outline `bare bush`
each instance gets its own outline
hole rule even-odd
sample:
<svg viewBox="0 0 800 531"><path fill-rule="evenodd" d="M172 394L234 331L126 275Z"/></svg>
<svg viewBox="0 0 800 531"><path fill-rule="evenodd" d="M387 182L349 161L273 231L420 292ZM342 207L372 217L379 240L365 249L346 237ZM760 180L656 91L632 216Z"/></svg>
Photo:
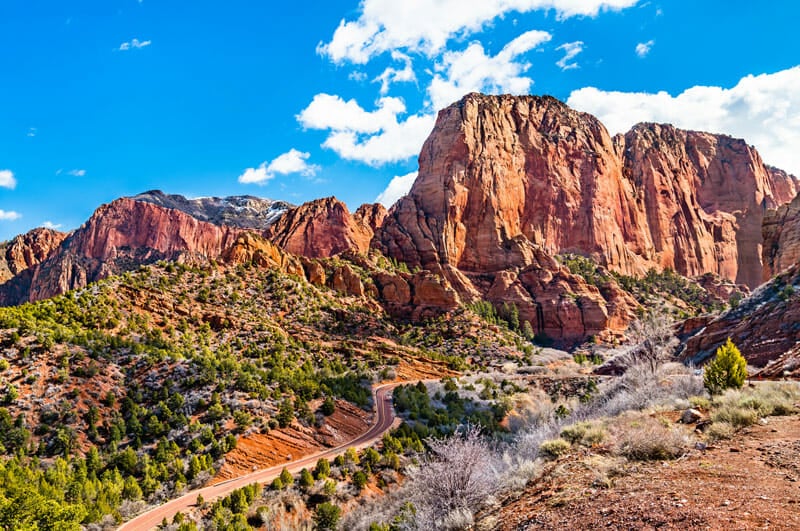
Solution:
<svg viewBox="0 0 800 531"><path fill-rule="evenodd" d="M537 388L526 394L519 394L514 397L513 406L512 410L508 413L508 421L510 429L514 432L535 427L541 426L550 422L555 414L556 406L544 390Z"/></svg>
<svg viewBox="0 0 800 531"><path fill-rule="evenodd" d="M661 312L651 311L639 320L633 322L627 331L633 345L626 355L629 365L639 365L648 369L651 373L655 373L660 365L671 359L679 342L675 336L674 329L674 320L666 314Z"/></svg>
<svg viewBox="0 0 800 531"><path fill-rule="evenodd" d="M431 439L427 441L430 451L418 466L408 470L409 497L415 508L414 526L418 529L462 529L454 525L469 521L473 513L485 505L500 487L499 472L502 463L476 427L467 426L462 432L445 439Z"/></svg>
<svg viewBox="0 0 800 531"><path fill-rule="evenodd" d="M679 457L685 453L688 447L688 438L677 429L670 427L647 415L624 415L617 420L614 431L616 442L614 450L616 454L631 460L660 460L673 459Z"/></svg>

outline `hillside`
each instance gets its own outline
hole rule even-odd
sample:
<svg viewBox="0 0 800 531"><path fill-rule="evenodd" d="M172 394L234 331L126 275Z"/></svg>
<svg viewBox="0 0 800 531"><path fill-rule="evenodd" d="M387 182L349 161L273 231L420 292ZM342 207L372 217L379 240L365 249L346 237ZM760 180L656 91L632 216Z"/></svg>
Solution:
<svg viewBox="0 0 800 531"><path fill-rule="evenodd" d="M370 404L369 381L414 376L417 366L435 374L437 365L445 372L466 367L465 358L485 364L526 355L516 347L524 340L509 331L487 329L470 313L457 312L446 319L411 325L388 314L375 299L309 283L303 276L284 273L278 267L248 263L194 266L162 261L51 299L0 310L2 433L0 442L8 460L0 472L13 486L22 473L53 486L64 485L72 495L52 491L48 497L86 523L101 520L104 514L129 514L140 498L159 500L190 485L202 484L215 474L223 456L236 447L237 435L279 433L311 449L336 442L326 432L327 418L309 406L328 396L366 408ZM341 260L317 263L336 283L337 271L344 267L359 277L366 274L393 275L370 262L371 269ZM80 476L66 470L60 477L42 476L40 465L66 467L84 470ZM4 493L11 501L33 494L21 485Z"/></svg>

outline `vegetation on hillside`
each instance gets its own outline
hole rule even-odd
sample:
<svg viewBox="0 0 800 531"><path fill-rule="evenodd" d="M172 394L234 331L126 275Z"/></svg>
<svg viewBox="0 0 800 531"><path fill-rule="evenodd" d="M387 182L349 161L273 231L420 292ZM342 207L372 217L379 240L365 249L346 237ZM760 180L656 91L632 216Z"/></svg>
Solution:
<svg viewBox="0 0 800 531"><path fill-rule="evenodd" d="M371 407L370 383L392 376L400 364L422 360L456 368L467 367L462 356L513 350L513 344L477 326L466 313L413 325L391 318L369 299L345 297L333 291L314 287L301 278L252 266L221 267L215 264L197 267L176 263L159 263L48 300L0 310L0 465L0 517L25 522L15 499L28 499L31 516L57 514L62 521L85 525L102 521L117 522L140 510L144 503L162 501L208 480L241 434L272 430L298 423L313 427L325 422L325 411L310 411L309 401L337 397L366 408Z"/></svg>
<svg viewBox="0 0 800 531"><path fill-rule="evenodd" d="M584 256L573 254L565 254L558 257L560 263L568 268L571 273L581 276L589 283L601 289L609 283L613 281L630 294L644 307L651 307L655 305L664 306L677 317L683 318L704 313L721 311L726 304L712 295L696 282L683 276L668 268L661 271L651 269L642 277L630 276L607 270Z"/></svg>

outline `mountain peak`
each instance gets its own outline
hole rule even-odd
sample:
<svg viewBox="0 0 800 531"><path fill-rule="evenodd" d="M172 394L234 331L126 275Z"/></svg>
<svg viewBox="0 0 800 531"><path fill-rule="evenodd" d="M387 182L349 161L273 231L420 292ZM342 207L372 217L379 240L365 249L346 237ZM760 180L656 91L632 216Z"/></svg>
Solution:
<svg viewBox="0 0 800 531"><path fill-rule="evenodd" d="M240 228L265 230L273 224L288 210L294 206L290 203L248 195L221 197L209 197L189 198L176 194L166 194L160 190L151 190L129 198L135 201L150 203L166 208L179 210L199 220L219 225L227 225Z"/></svg>

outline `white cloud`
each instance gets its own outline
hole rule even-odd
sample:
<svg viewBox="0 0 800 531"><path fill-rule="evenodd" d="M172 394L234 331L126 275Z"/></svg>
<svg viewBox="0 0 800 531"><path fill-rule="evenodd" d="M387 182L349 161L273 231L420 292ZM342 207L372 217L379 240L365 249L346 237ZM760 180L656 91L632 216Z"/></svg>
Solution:
<svg viewBox="0 0 800 531"><path fill-rule="evenodd" d="M20 219L22 215L14 211L10 211L0 210L0 221L14 221Z"/></svg>
<svg viewBox="0 0 800 531"><path fill-rule="evenodd" d="M56 224L51 221L45 221L42 223L42 227L53 230L57 230L61 228L63 224Z"/></svg>
<svg viewBox="0 0 800 531"><path fill-rule="evenodd" d="M247 168L238 178L238 182L248 184L254 183L259 184L264 183L278 175L300 174L306 177L313 177L320 170L319 166L307 163L310 157L310 153L300 151L293 148L289 151L278 156L269 163L264 162L256 168Z"/></svg>
<svg viewBox="0 0 800 531"><path fill-rule="evenodd" d="M312 101L296 118L304 128L309 129L347 131L362 133L374 133L389 127L396 122L397 115L406 112L406 106L400 98L386 97L378 99L376 111L367 112L353 99L346 101L336 95L321 93L314 96Z"/></svg>
<svg viewBox="0 0 800 531"><path fill-rule="evenodd" d="M644 43L638 43L635 48L635 52L641 59L648 55L656 41L650 40Z"/></svg>
<svg viewBox="0 0 800 531"><path fill-rule="evenodd" d="M151 45L153 41L149 40L141 41L135 38L130 41L123 42L118 49L120 51L127 51L133 49L140 49Z"/></svg>
<svg viewBox="0 0 800 531"><path fill-rule="evenodd" d="M463 37L475 33L497 18L511 12L523 13L538 10L554 10L559 20L575 16L595 16L602 10L620 10L635 5L639 0L403 0L362 0L359 19L348 21L341 21L330 42L318 45L318 52L327 56L335 63L351 62L364 65L373 57L388 51L403 49L413 53L423 53L431 57L443 49L453 36Z"/></svg>
<svg viewBox="0 0 800 531"><path fill-rule="evenodd" d="M408 117L404 122L396 122L385 128L378 134L363 136L350 131L332 131L322 146L332 150L344 159L358 161L374 166L378 166L387 163L402 161L419 154L420 149L424 141L430 133L435 123L435 116L428 114L418 114Z"/></svg>
<svg viewBox="0 0 800 531"><path fill-rule="evenodd" d="M398 51L392 51L391 56L393 60L403 62L405 66L400 70L390 67L387 68L372 81L381 83L381 95L387 94L391 84L399 82L412 82L416 81L416 76L412 64L412 60L409 56Z"/></svg>
<svg viewBox="0 0 800 531"><path fill-rule="evenodd" d="M522 75L530 68L530 64L517 61L519 56L550 40L552 36L547 32L532 30L522 34L510 42L496 56L487 56L482 45L477 42L472 43L463 51L443 53L441 62L435 66L437 71L428 89L429 98L434 109L439 109L461 98L464 94L475 91L494 93L506 93L523 94L529 92L533 82L531 78Z"/></svg>
<svg viewBox="0 0 800 531"><path fill-rule="evenodd" d="M37 134L37 128L33 127L30 127L27 132L26 135L28 137L35 137Z"/></svg>
<svg viewBox="0 0 800 531"><path fill-rule="evenodd" d="M665 92L643 93L609 92L589 87L572 92L567 102L571 107L596 115L612 133L626 132L635 123L646 121L671 123L681 128L729 134L741 138L756 146L765 162L800 176L800 109L800 65L774 74L749 75L743 78L732 88L709 86L695 86L674 97Z"/></svg>
<svg viewBox="0 0 800 531"><path fill-rule="evenodd" d="M68 175L76 177L83 177L87 174L85 169L73 169L68 172L67 171Z"/></svg>
<svg viewBox="0 0 800 531"><path fill-rule="evenodd" d="M572 59L582 52L584 44L583 41L576 41L565 43L557 47L556 50L563 50L565 54L556 64L563 71L579 68L579 66L577 62L572 61Z"/></svg>
<svg viewBox="0 0 800 531"><path fill-rule="evenodd" d="M348 75L348 79L353 80L351 81L361 82L365 81L368 77L366 73L361 71L353 71Z"/></svg>
<svg viewBox="0 0 800 531"><path fill-rule="evenodd" d="M322 146L332 150L344 159L360 161L372 165L376 165L404 160L417 154L424 140L430 132L434 123L434 117L429 114L418 114L410 116L405 121L399 121L398 117L406 112L406 106L400 98L384 97L379 99L375 110L367 111L353 99L346 101L337 95L317 94L307 108L295 117L303 127L309 129L328 130L329 134Z"/></svg>
<svg viewBox="0 0 800 531"><path fill-rule="evenodd" d="M16 187L17 182L13 172L9 170L0 170L0 187L4 188L13 189Z"/></svg>
<svg viewBox="0 0 800 531"><path fill-rule="evenodd" d="M390 208L395 202L409 192L417 176L417 172L413 172L402 176L395 176L390 182L384 191L376 197L375 201L383 204L386 208Z"/></svg>

